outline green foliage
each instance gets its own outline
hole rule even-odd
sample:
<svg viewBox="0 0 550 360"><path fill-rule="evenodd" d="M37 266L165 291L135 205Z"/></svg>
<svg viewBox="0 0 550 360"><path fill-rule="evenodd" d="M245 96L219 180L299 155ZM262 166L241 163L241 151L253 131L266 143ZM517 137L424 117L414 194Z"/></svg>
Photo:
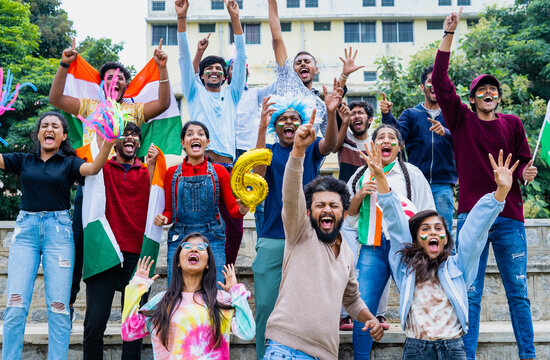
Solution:
<svg viewBox="0 0 550 360"><path fill-rule="evenodd" d="M459 48L452 54L449 69L449 75L464 102L468 102L467 96L471 80L482 73L492 74L500 81L503 92L503 98L498 111L519 116L522 120L531 149L534 150L546 110L546 101L541 97L550 98L550 3L546 0L524 0L509 8L500 8L493 7L486 10L475 27L461 38ZM424 68L433 64L439 43L435 42L411 56L408 69L403 69L399 58L385 57L377 60L379 77L378 86L393 103L393 113L397 116L405 109L423 101L423 95L419 88L421 74ZM550 217L549 205L550 201L550 170L537 154L535 164L539 171L536 181L523 188L526 217Z"/></svg>
<svg viewBox="0 0 550 360"><path fill-rule="evenodd" d="M34 55L48 57L60 57L63 50L71 46L72 38L77 33L73 28L73 22L69 20L66 11L60 8L61 4L59 0L25 0L25 3L29 4L31 14L30 21L38 26L40 30L40 38L39 47Z"/></svg>
<svg viewBox="0 0 550 360"><path fill-rule="evenodd" d="M25 56L30 54L38 48L39 34L38 27L30 22L29 17L30 13L29 6L13 0L0 0L0 66L4 68L8 68L10 64L21 61Z"/></svg>
<svg viewBox="0 0 550 360"><path fill-rule="evenodd" d="M98 69L106 62L119 60L119 53L124 49L124 42L118 43L113 43L111 39L104 38L96 39L88 36L78 45L77 50L82 57L95 68Z"/></svg>

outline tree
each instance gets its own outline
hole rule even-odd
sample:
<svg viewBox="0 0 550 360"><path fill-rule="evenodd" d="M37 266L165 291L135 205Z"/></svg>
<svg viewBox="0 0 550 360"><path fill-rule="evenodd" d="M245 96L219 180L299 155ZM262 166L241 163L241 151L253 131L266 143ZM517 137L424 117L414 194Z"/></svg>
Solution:
<svg viewBox="0 0 550 360"><path fill-rule="evenodd" d="M8 69L10 64L20 62L25 56L30 54L38 48L39 34L39 30L37 26L32 24L29 19L30 12L29 6L12 0L0 0L0 66Z"/></svg>
<svg viewBox="0 0 550 360"><path fill-rule="evenodd" d="M40 30L40 39L39 46L35 53L36 56L51 57L60 57L62 51L71 45L72 38L76 33L73 27L73 22L69 20L66 11L60 8L61 4L59 0L25 0L25 3L29 4L31 14L30 19L31 23L36 24Z"/></svg>
<svg viewBox="0 0 550 360"><path fill-rule="evenodd" d="M82 57L95 68L98 69L106 62L111 61L119 61L119 53L124 49L124 42L118 43L113 43L111 39L104 38L96 39L88 36L77 46L77 50Z"/></svg>

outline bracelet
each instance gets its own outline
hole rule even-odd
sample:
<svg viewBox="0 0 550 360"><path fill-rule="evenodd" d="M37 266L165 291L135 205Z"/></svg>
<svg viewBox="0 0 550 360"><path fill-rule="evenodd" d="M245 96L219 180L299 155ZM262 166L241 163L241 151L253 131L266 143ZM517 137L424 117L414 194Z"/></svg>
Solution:
<svg viewBox="0 0 550 360"><path fill-rule="evenodd" d="M344 79L345 80L349 79L348 78L348 76L344 75L346 74L341 73L340 77Z"/></svg>
<svg viewBox="0 0 550 360"><path fill-rule="evenodd" d="M159 80L159 83L162 83L169 82L169 81L168 77L167 79Z"/></svg>
<svg viewBox="0 0 550 360"><path fill-rule="evenodd" d="M443 38L449 34L454 35L455 32L444 31L444 33Z"/></svg>
<svg viewBox="0 0 550 360"><path fill-rule="evenodd" d="M64 68L67 68L67 70L70 66L70 64L65 63L62 61L61 60L59 65Z"/></svg>

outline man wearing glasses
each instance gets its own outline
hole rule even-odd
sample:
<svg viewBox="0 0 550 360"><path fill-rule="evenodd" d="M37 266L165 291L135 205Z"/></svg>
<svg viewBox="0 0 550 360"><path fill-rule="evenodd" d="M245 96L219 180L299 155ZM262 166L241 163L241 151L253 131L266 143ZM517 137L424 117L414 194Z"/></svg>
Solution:
<svg viewBox="0 0 550 360"><path fill-rule="evenodd" d="M132 276L140 255L145 229L149 196L149 191L159 151L152 143L146 157L146 166L136 156L140 146L141 138L141 130L135 123L127 123L122 137L115 143L115 150L116 154L112 159L108 160L103 168L103 176L106 196L105 211L106 218L125 260L121 264L84 279L86 286L86 311L84 325L84 338L83 342L84 358L89 359L103 359L103 337L110 314L115 291L122 291L121 308L124 302L124 289ZM142 339L131 342L123 342L122 359L140 359ZM143 296L142 301L147 301L147 297Z"/></svg>

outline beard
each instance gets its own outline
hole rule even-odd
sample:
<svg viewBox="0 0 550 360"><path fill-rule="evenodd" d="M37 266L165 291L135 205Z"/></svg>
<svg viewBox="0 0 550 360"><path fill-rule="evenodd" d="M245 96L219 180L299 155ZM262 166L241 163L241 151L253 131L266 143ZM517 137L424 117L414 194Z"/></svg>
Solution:
<svg viewBox="0 0 550 360"><path fill-rule="evenodd" d="M339 235L343 220L342 218L338 220L334 219L334 224L333 228L330 232L326 232L321 229L318 224L318 221L312 217L310 213L310 222L317 235L318 239L324 243L330 244L335 242Z"/></svg>
<svg viewBox="0 0 550 360"><path fill-rule="evenodd" d="M358 137L363 135L368 131L368 127L366 125L364 129L360 131L356 131L353 127L350 127L350 129L354 136Z"/></svg>

